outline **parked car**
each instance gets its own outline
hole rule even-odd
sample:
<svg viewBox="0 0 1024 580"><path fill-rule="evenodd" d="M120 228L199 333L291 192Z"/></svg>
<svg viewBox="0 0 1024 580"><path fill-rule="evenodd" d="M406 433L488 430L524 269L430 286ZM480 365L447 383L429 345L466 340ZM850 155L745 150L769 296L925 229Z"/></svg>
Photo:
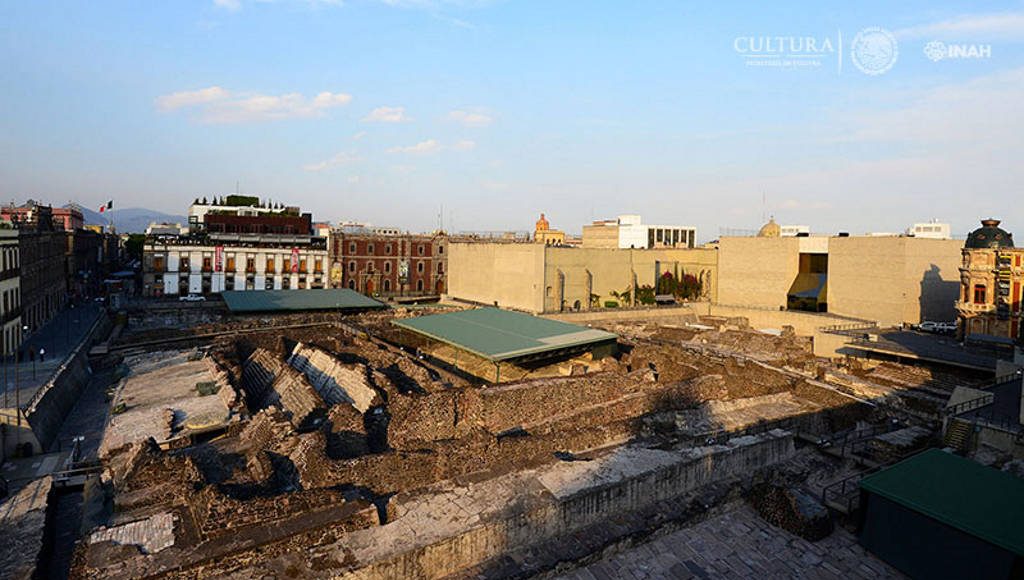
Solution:
<svg viewBox="0 0 1024 580"><path fill-rule="evenodd" d="M957 322L946 322L924 321L917 325L917 330L924 332L944 334L955 334L957 327Z"/></svg>
<svg viewBox="0 0 1024 580"><path fill-rule="evenodd" d="M938 332L946 334L955 334L957 330L957 322L945 322L943 323L938 323L937 328Z"/></svg>
<svg viewBox="0 0 1024 580"><path fill-rule="evenodd" d="M206 301L206 297L196 294L188 294L179 298L179 301L184 302L202 302Z"/></svg>
<svg viewBox="0 0 1024 580"><path fill-rule="evenodd" d="M918 330L924 332L937 332L939 323L932 321L925 321L920 323L917 327Z"/></svg>

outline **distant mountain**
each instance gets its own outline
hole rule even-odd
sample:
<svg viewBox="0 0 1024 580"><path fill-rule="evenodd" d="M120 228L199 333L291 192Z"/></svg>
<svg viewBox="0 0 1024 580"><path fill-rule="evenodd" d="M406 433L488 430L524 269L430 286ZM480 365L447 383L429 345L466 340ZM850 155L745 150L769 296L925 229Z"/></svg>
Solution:
<svg viewBox="0 0 1024 580"><path fill-rule="evenodd" d="M129 208L109 210L103 213L81 206L76 206L82 211L84 219L86 225L109 225L111 220L119 233L144 233L147 226L152 222L162 222L186 224L188 218L184 216L168 214L143 208Z"/></svg>

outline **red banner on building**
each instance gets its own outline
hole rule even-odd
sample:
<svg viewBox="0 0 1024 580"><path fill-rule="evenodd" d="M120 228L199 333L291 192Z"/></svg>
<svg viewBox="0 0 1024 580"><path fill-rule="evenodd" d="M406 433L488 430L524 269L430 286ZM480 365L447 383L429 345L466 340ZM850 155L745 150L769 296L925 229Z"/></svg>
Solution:
<svg viewBox="0 0 1024 580"><path fill-rule="evenodd" d="M219 272L223 271L223 246L215 246L215 271Z"/></svg>
<svg viewBox="0 0 1024 580"><path fill-rule="evenodd" d="M298 273L299 269L299 250L297 247L293 247L292 250L291 265L291 269L292 273Z"/></svg>

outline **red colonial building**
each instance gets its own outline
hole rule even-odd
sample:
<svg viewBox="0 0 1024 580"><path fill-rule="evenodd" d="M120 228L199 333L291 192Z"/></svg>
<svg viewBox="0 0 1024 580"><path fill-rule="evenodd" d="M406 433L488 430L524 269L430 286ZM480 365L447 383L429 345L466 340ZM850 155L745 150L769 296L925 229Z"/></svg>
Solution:
<svg viewBox="0 0 1024 580"><path fill-rule="evenodd" d="M368 295L389 297L441 295L446 289L446 266L447 236L442 232L431 234L382 234L369 231L345 231L349 228L333 230L330 241L331 286L335 288L349 288Z"/></svg>

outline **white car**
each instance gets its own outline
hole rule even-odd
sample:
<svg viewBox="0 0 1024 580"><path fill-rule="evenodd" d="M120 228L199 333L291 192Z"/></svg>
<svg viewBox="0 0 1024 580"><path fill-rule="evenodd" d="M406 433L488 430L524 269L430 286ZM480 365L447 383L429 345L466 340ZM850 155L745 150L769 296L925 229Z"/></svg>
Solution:
<svg viewBox="0 0 1024 580"><path fill-rule="evenodd" d="M939 329L939 323L931 321L924 321L919 324L917 328L919 331L926 332L937 332Z"/></svg>
<svg viewBox="0 0 1024 580"><path fill-rule="evenodd" d="M202 302L206 301L206 297L196 294L188 294L179 298L179 301L184 302Z"/></svg>

